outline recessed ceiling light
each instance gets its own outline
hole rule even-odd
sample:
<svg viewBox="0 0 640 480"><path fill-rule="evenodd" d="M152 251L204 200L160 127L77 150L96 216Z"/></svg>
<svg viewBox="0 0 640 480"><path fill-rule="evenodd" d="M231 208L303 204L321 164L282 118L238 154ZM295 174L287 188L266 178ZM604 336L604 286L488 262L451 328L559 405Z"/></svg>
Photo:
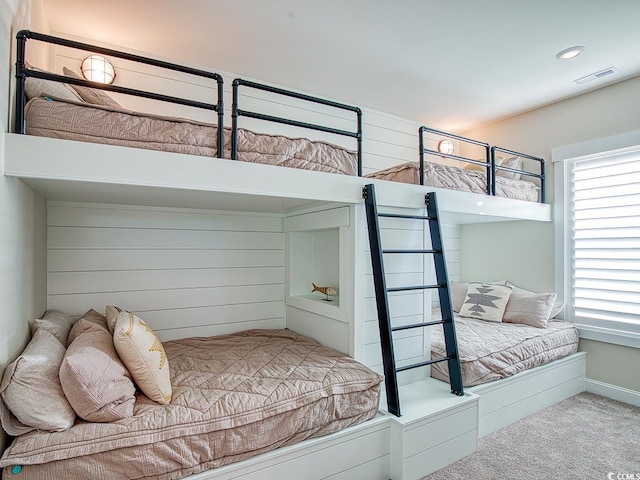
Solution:
<svg viewBox="0 0 640 480"><path fill-rule="evenodd" d="M556 54L556 58L560 60L565 60L574 58L581 54L585 50L585 46L573 46L563 50Z"/></svg>

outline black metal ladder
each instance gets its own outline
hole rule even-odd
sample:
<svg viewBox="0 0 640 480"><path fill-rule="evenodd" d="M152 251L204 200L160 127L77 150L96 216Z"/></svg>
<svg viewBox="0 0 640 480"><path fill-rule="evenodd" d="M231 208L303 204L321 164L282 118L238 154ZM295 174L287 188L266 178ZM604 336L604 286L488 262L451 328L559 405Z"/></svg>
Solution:
<svg viewBox="0 0 640 480"><path fill-rule="evenodd" d="M453 314L449 289L449 284L441 233L436 196L434 192L427 193L425 199L427 211L427 216L378 213L374 185L370 184L363 188L368 229L376 300L388 407L388 411L397 416L401 416L398 388L397 372L422 367L444 361L448 362L451 393L463 396L463 388ZM392 333L396 331L426 327L439 324L443 325L446 348L446 356L400 367L396 367ZM438 289L441 312L441 320L392 327L389 311L388 292L426 289ZM407 254L405 253L433 254L437 284L425 285L387 288L384 270L383 254ZM382 250L379 225L379 217L428 220L431 240L431 249L391 250Z"/></svg>

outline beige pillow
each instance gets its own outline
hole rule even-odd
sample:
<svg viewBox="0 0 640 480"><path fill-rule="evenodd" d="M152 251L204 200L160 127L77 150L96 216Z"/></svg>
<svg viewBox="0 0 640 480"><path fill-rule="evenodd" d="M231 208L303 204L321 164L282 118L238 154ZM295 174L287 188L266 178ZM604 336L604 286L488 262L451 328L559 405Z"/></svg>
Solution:
<svg viewBox="0 0 640 480"><path fill-rule="evenodd" d="M460 283L452 281L450 283L450 293L452 304L452 308L454 312L458 313L464 302L469 284L467 283Z"/></svg>
<svg viewBox="0 0 640 480"><path fill-rule="evenodd" d="M110 333L113 335L114 330L117 318L118 315L124 311L124 310L116 306L110 305L106 305L106 317L107 327Z"/></svg>
<svg viewBox="0 0 640 480"><path fill-rule="evenodd" d="M115 350L112 337L105 326L96 322L99 318L90 319L82 318L77 322L79 332L68 348L59 371L60 381L67 399L79 417L91 422L109 422L132 416L135 399L135 388L129 373L120 360Z"/></svg>
<svg viewBox="0 0 640 480"><path fill-rule="evenodd" d="M555 301L554 302L549 315L549 319L556 318L562 311L565 304ZM510 282L505 283L512 288L514 292L524 293L534 295L538 295L538 293L521 288L515 285ZM550 293L545 294L550 296ZM557 301L557 294L556 299Z"/></svg>
<svg viewBox="0 0 640 480"><path fill-rule="evenodd" d="M121 106L112 98L102 90L93 88L80 86L71 84L70 86L74 89L81 98L88 103L96 105L101 105L116 108L121 108ZM63 71L64 75L73 78L84 80L82 77L66 67L63 67Z"/></svg>
<svg viewBox="0 0 640 480"><path fill-rule="evenodd" d="M129 312L123 311L117 315L113 338L115 347L122 361L129 371L140 390L152 400L162 404L168 404L172 396L172 390L170 380L170 373L168 360L162 344L153 330L140 318Z"/></svg>
<svg viewBox="0 0 640 480"><path fill-rule="evenodd" d="M58 339L45 329L38 329L29 343L19 357L6 368L0 386L0 394L6 406L20 423L38 430L57 431L63 431L73 426L76 416L75 412L67 400L62 389L58 373L65 353L65 348Z"/></svg>
<svg viewBox="0 0 640 480"><path fill-rule="evenodd" d="M481 173L486 173L487 171L487 167L478 164L470 163L464 163L462 167L465 170L483 172Z"/></svg>
<svg viewBox="0 0 640 480"><path fill-rule="evenodd" d="M483 283L470 283L467 292L464 304L462 306L459 313L462 316L494 322L502 322L504 312L511 293L511 288L506 286Z"/></svg>
<svg viewBox="0 0 640 480"><path fill-rule="evenodd" d="M25 92L28 99L40 97L47 97L62 100L84 103L82 99L71 86L65 83L31 77L27 77L25 80ZM45 73L45 70L27 64L27 68Z"/></svg>
<svg viewBox="0 0 640 480"><path fill-rule="evenodd" d="M524 324L544 329L547 325L556 297L556 293L547 293L537 294L526 292L522 290L513 290L507 303L503 318L503 322Z"/></svg>
<svg viewBox="0 0 640 480"><path fill-rule="evenodd" d="M40 329L44 329L56 337L61 342L64 347L68 345L67 341L69 333L74 323L74 319L70 317L62 312L55 310L47 310L41 319L35 319L31 326L31 333L33 338L36 331Z"/></svg>
<svg viewBox="0 0 640 480"><path fill-rule="evenodd" d="M501 158L497 159L496 163L497 165L519 170L522 170L523 166L522 159L519 157L512 157L508 158ZM519 180L523 176L519 173L516 173L500 170L496 170L496 176L513 179Z"/></svg>

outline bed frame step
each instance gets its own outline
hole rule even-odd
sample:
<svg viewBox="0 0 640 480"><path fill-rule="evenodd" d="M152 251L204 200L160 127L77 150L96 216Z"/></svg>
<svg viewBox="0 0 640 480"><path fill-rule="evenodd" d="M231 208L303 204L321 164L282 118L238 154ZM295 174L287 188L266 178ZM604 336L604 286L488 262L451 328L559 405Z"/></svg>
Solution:
<svg viewBox="0 0 640 480"><path fill-rule="evenodd" d="M401 415L397 376L398 372L421 367L444 361L448 362L451 392L460 396L464 394L460 367L457 342L449 288L449 282L442 240L436 195L433 191L424 196L428 215L406 215L386 213L378 213L374 184L367 184L363 190L368 228L373 275L378 316L386 389L387 407L389 412L399 417ZM401 367L396 367L392 333L395 331L426 327L439 324L443 325L446 348L446 356ZM438 289L442 320L431 322L424 322L392 328L389 310L388 293L401 291ZM406 286L387 288L384 270L384 254L405 254L407 253L431 254L434 262L437 283L432 285ZM416 219L428 222L432 249L408 250L382 250L379 223L379 217L409 219Z"/></svg>

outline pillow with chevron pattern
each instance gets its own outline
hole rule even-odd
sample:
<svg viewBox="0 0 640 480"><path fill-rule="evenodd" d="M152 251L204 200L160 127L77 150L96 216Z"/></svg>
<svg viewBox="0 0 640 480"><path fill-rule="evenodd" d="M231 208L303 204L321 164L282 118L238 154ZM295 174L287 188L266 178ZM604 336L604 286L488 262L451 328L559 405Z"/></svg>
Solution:
<svg viewBox="0 0 640 480"><path fill-rule="evenodd" d="M156 334L142 319L131 313L124 310L117 314L113 335L114 346L120 358L129 371L138 388L149 398L157 403L164 404L170 403L172 396L172 389L170 381L170 373L168 360L163 345Z"/></svg>
<svg viewBox="0 0 640 480"><path fill-rule="evenodd" d="M483 283L470 283L467 292L464 302L459 312L461 316L479 319L494 322L502 322L503 317L512 289L508 286Z"/></svg>

